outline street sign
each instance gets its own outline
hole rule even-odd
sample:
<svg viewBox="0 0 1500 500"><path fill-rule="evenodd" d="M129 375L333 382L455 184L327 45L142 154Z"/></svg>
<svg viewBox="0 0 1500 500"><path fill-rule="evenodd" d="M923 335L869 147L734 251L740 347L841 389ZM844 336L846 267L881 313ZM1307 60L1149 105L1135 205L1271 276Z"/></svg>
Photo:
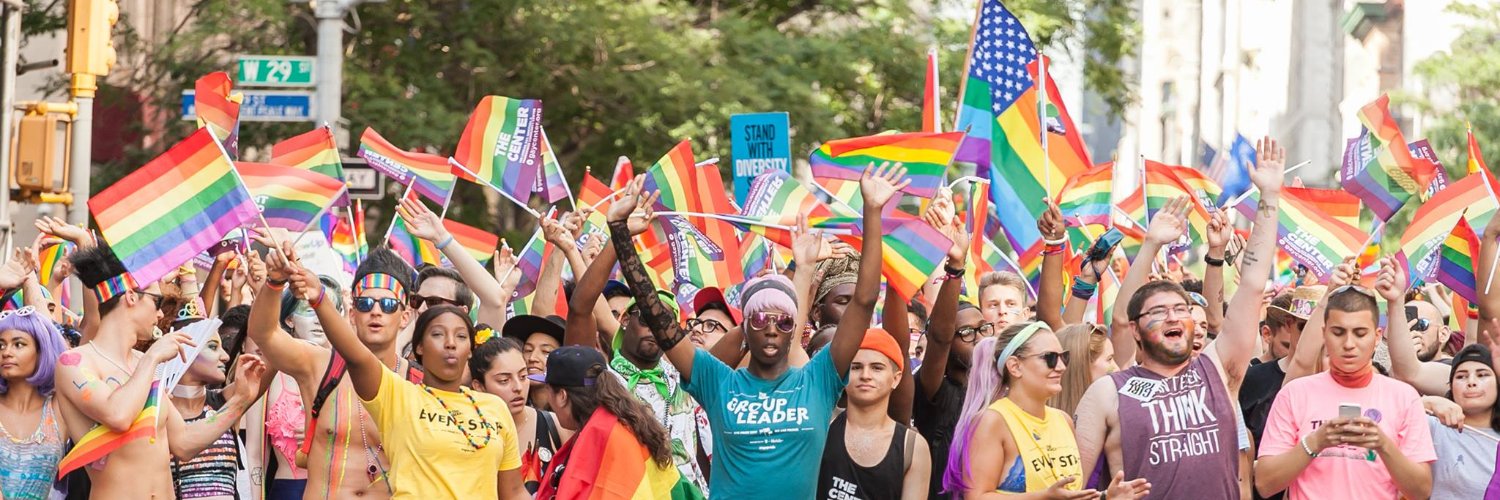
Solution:
<svg viewBox="0 0 1500 500"><path fill-rule="evenodd" d="M791 173L791 160L788 113L782 112L765 113L739 114L730 116L731 140L731 155L733 168L735 200L744 205L750 182L766 170L779 170Z"/></svg>
<svg viewBox="0 0 1500 500"><path fill-rule="evenodd" d="M237 74L236 81L238 85L251 86L286 87L312 87L315 81L315 58L308 56L248 55L239 55L237 59Z"/></svg>
<svg viewBox="0 0 1500 500"><path fill-rule="evenodd" d="M348 189L349 196L353 199L378 200L385 198L386 178L368 165L368 161L358 157L343 157L343 170Z"/></svg>
<svg viewBox="0 0 1500 500"><path fill-rule="evenodd" d="M244 96L240 109L240 122L305 122L314 120L313 97L314 93L309 91L283 90L246 90L241 92ZM182 92L181 113L184 120L196 120L195 93L191 89Z"/></svg>

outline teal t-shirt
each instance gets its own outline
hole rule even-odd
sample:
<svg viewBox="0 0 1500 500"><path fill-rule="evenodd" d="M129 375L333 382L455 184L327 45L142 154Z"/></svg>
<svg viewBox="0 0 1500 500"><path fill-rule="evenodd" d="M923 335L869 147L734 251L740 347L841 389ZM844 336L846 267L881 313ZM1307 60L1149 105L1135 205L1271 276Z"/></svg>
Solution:
<svg viewBox="0 0 1500 500"><path fill-rule="evenodd" d="M711 473L711 491L714 498L760 498L803 499L815 497L818 471L836 402L847 381L835 370L829 349L824 348L801 368L790 368L778 378L771 380L758 379L745 369L733 370L702 349L696 351L692 373L683 386L701 405L706 412L713 431L714 452Z"/></svg>

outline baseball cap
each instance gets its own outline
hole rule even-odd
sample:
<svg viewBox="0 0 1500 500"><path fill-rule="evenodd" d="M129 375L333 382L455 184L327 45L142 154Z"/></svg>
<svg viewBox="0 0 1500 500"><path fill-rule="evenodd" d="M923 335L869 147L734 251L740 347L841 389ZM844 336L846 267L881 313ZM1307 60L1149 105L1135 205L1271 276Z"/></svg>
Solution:
<svg viewBox="0 0 1500 500"><path fill-rule="evenodd" d="M889 358L895 363L898 370L904 369L906 355L904 355L896 340L889 333L882 329L878 328L869 328L866 332L859 349L867 349L876 351Z"/></svg>
<svg viewBox="0 0 1500 500"><path fill-rule="evenodd" d="M601 367L595 375L603 374L607 362L602 353L594 348L578 345L572 345L557 348L547 358L545 373L529 375L530 380L554 386L571 387L592 386L597 378L588 376L590 369L596 365Z"/></svg>
<svg viewBox="0 0 1500 500"><path fill-rule="evenodd" d="M606 299L618 296L630 296L632 293L628 285L618 280L609 280L606 284L603 290L603 295Z"/></svg>
<svg viewBox="0 0 1500 500"><path fill-rule="evenodd" d="M698 291L693 300L693 311L700 316L705 309L720 308L726 312L737 325L743 321L741 312L736 308L731 307L725 297L721 289L717 287L707 287Z"/></svg>

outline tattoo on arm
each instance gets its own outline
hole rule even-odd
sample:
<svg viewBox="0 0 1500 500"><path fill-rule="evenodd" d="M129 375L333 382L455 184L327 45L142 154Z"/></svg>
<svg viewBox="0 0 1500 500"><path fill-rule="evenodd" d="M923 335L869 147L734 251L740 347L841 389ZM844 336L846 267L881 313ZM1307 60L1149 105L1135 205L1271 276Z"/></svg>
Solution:
<svg viewBox="0 0 1500 500"><path fill-rule="evenodd" d="M633 240L625 221L609 222L611 237L622 273L631 289L642 319L651 330L663 350L669 350L686 337L687 331L680 329L672 313L660 300L656 293L656 288L633 246Z"/></svg>

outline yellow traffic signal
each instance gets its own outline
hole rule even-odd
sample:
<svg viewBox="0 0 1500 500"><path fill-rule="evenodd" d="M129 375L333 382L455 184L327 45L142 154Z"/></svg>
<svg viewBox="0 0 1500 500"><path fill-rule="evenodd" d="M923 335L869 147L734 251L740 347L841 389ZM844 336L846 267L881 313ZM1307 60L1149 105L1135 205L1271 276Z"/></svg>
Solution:
<svg viewBox="0 0 1500 500"><path fill-rule="evenodd" d="M116 0L70 0L68 15L68 42L65 69L67 73L106 76L116 61L116 54L112 42L112 29L119 19L119 8Z"/></svg>
<svg viewBox="0 0 1500 500"><path fill-rule="evenodd" d="M27 112L18 122L13 144L13 163L15 167L8 188L26 191L43 192L62 192L68 189L69 145L69 131L71 116L65 113Z"/></svg>

